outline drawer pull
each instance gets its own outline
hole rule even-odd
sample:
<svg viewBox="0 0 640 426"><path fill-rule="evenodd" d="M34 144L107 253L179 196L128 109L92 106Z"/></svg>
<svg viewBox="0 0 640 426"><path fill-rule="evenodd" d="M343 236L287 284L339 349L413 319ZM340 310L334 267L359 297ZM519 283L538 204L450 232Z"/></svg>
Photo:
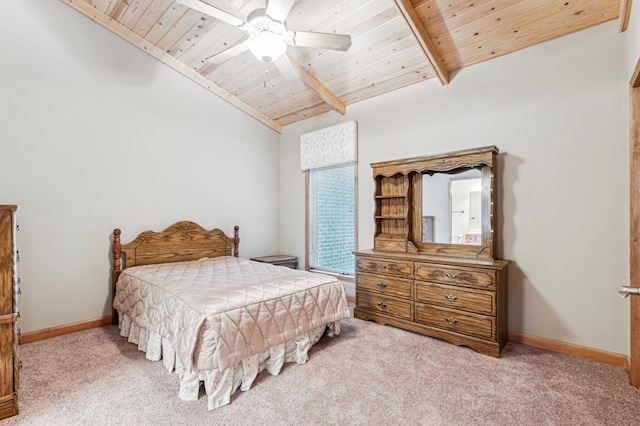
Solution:
<svg viewBox="0 0 640 426"><path fill-rule="evenodd" d="M447 300L452 301L454 301L458 299L458 296L451 294L445 294L444 296Z"/></svg>
<svg viewBox="0 0 640 426"><path fill-rule="evenodd" d="M457 279L459 278L459 274L455 273L447 272L444 275L448 278L453 279Z"/></svg>
<svg viewBox="0 0 640 426"><path fill-rule="evenodd" d="M383 270L387 269L387 266L382 264L378 264L377 267L379 269Z"/></svg>
<svg viewBox="0 0 640 426"><path fill-rule="evenodd" d="M387 306L387 304L383 302L377 302L377 306L381 307L382 308L386 308Z"/></svg>
<svg viewBox="0 0 640 426"><path fill-rule="evenodd" d="M387 286L387 284L383 282L379 282L378 281L377 286L381 288L386 288Z"/></svg>
<svg viewBox="0 0 640 426"><path fill-rule="evenodd" d="M450 324L455 324L459 321L456 319L451 317L447 317L446 319L445 317L445 321L449 323Z"/></svg>

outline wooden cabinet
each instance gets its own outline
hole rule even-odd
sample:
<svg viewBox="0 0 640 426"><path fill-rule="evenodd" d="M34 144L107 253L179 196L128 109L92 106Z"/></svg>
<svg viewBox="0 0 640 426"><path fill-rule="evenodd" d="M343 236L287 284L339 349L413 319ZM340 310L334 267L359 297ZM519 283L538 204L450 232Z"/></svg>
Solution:
<svg viewBox="0 0 640 426"><path fill-rule="evenodd" d="M356 252L356 305L354 314L357 318L395 326L439 338L454 344L467 346L478 352L497 357L506 341L506 267L509 262L502 260L485 260L430 256L406 253L385 253L370 250Z"/></svg>
<svg viewBox="0 0 640 426"><path fill-rule="evenodd" d="M19 381L18 374L18 344L16 332L17 304L16 250L15 245L15 217L16 205L0 205L0 420L18 414L18 398L17 394Z"/></svg>

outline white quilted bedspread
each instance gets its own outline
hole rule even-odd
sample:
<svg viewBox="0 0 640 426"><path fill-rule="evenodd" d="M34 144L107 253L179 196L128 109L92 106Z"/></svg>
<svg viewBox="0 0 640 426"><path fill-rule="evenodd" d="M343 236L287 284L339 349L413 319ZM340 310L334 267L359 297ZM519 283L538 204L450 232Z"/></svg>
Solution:
<svg viewBox="0 0 640 426"><path fill-rule="evenodd" d="M188 372L197 369L226 369L244 359L321 326L349 317L348 305L342 283L334 277L228 256L194 261L140 266L125 269L118 278L113 306L121 314L126 314L139 326L155 332L168 339L172 344L178 357Z"/></svg>

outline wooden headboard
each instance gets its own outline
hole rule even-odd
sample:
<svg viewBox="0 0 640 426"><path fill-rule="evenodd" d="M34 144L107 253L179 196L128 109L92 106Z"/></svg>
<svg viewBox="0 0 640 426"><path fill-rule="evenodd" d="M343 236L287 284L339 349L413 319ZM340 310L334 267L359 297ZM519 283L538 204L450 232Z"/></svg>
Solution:
<svg viewBox="0 0 640 426"><path fill-rule="evenodd" d="M120 240L121 230L116 228L113 232L113 253L114 257L112 283L113 287L113 295L115 295L115 285L123 269L121 260L124 253L124 267L195 260L207 257L230 256L238 257L239 237L239 226L234 226L234 237L229 237L220 229L207 230L195 223L188 221L180 221L160 232L146 231L138 235L132 242L123 245ZM114 324L117 324L117 315L114 310L113 317Z"/></svg>

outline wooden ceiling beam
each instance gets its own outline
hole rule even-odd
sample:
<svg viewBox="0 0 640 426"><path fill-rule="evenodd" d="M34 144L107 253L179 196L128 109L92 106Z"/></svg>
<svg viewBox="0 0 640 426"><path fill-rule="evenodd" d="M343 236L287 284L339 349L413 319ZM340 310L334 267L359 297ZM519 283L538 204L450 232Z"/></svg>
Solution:
<svg viewBox="0 0 640 426"><path fill-rule="evenodd" d="M346 104L337 96L333 93L317 79L314 75L299 64L295 63L294 64L300 77L305 84L319 95L322 100L342 115L346 115Z"/></svg>
<svg viewBox="0 0 640 426"><path fill-rule="evenodd" d="M627 29L629 21L632 3L633 0L620 0L618 20L619 20L619 32L623 32Z"/></svg>
<svg viewBox="0 0 640 426"><path fill-rule="evenodd" d="M274 130L280 133L282 132L282 125L262 113L244 102L234 95L226 91L166 52L160 49L137 34L103 13L86 2L82 0L60 0L84 15L112 31L139 48L143 50L170 67L191 79L209 91L243 111Z"/></svg>
<svg viewBox="0 0 640 426"><path fill-rule="evenodd" d="M419 17L411 1L409 0L394 0L397 6L419 44L423 52L434 69L436 74L442 85L449 84L449 73L442 60L431 38Z"/></svg>

